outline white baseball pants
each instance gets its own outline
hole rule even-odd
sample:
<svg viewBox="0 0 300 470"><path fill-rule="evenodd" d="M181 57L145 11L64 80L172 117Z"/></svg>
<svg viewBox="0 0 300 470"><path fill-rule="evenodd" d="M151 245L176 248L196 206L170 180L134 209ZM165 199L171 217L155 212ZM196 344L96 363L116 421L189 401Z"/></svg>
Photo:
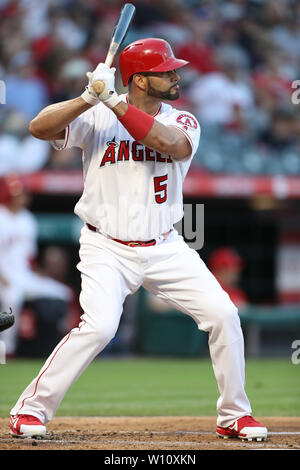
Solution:
<svg viewBox="0 0 300 470"><path fill-rule="evenodd" d="M174 229L166 240L159 240L156 245L147 247L132 247L121 244L83 227L80 239L80 261L78 266L82 279L80 302L84 312L78 327L73 329L56 347L37 376L25 390L12 410L11 414L28 414L36 416L45 424L52 419L60 403L68 389L95 357L101 352L114 336L118 328L124 301L127 295L136 292L141 286L165 301L171 306L191 316L197 324L199 329L209 333L209 346L212 363L220 394L217 404L217 424L226 427L238 418L245 415L251 415L250 404L244 389L244 342L237 309L196 252L188 246Z"/></svg>

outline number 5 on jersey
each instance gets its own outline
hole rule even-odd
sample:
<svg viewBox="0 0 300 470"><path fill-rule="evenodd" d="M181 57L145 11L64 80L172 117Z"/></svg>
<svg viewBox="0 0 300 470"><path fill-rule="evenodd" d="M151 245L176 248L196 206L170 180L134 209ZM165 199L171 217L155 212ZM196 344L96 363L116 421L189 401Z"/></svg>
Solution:
<svg viewBox="0 0 300 470"><path fill-rule="evenodd" d="M159 204L164 203L167 199L167 183L163 184L168 178L168 174L166 174L166 175L154 177L154 183L155 201Z"/></svg>

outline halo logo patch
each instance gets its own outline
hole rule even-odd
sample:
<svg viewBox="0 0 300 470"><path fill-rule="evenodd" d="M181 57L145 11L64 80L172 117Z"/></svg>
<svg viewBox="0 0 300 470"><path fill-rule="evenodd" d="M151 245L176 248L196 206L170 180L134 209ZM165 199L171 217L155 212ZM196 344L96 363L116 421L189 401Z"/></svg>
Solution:
<svg viewBox="0 0 300 470"><path fill-rule="evenodd" d="M198 125L196 121L191 115L187 114L181 114L177 117L176 121L183 126L183 127L186 131L189 128L197 129Z"/></svg>

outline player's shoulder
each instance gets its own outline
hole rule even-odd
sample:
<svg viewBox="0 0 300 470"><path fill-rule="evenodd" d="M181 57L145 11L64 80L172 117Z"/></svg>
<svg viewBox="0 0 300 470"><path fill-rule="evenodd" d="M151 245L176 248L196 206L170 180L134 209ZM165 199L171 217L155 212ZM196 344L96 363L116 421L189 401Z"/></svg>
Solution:
<svg viewBox="0 0 300 470"><path fill-rule="evenodd" d="M38 226L37 225L37 221L36 218L33 213L29 210L25 208L19 212L19 218L23 220L26 223L34 227Z"/></svg>
<svg viewBox="0 0 300 470"><path fill-rule="evenodd" d="M162 103L161 112L160 114L162 119L175 123L182 126L186 126L190 127L194 129L200 129L200 125L195 115L187 110L178 109L166 103Z"/></svg>

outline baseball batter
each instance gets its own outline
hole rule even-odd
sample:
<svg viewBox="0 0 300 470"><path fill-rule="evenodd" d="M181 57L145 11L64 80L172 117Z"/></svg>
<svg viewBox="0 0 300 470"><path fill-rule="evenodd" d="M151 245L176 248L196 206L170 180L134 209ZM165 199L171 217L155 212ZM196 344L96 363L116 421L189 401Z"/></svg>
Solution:
<svg viewBox="0 0 300 470"><path fill-rule="evenodd" d="M75 328L59 343L37 376L25 390L11 411L11 435L23 437L45 435L47 422L52 419L67 390L91 362L111 340L117 331L125 298L143 287L173 307L192 317L200 329L209 333L209 345L212 363L220 394L217 404L217 434L221 436L263 440L267 438L267 429L252 418L250 404L244 389L244 345L237 308L195 251L190 248L172 226L183 217L182 184L198 146L200 135L200 125L191 113L177 110L165 102L179 98L179 77L177 70L188 63L177 59L165 40L149 38L139 40L126 47L120 55L120 70L124 86L128 86L128 95L117 95L114 83L115 69L100 63L94 71L88 74L89 84L80 97L45 108L31 123L30 130L35 137L51 141L55 148L62 149L75 146L82 148L84 191L74 211L85 223L80 238L80 261L78 265L82 280L80 301L83 312L79 326ZM99 79L105 83L104 91L96 96L92 84Z"/></svg>

